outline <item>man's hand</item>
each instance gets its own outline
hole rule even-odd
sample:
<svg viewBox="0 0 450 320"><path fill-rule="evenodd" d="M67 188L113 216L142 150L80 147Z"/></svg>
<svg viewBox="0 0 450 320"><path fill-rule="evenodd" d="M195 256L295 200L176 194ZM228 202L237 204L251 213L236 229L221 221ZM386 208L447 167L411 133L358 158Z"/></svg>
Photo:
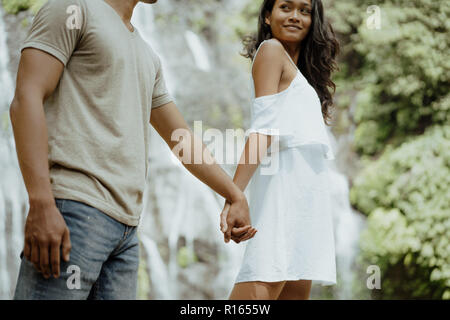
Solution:
<svg viewBox="0 0 450 320"><path fill-rule="evenodd" d="M31 204L26 222L25 229L24 257L33 263L36 269L48 280L52 272L55 278L59 277L60 273L60 248L62 245L62 254L65 261L69 261L69 256L71 247L69 230L61 214L57 208L55 203L50 203L46 204Z"/></svg>
<svg viewBox="0 0 450 320"><path fill-rule="evenodd" d="M257 230L251 226L247 202L244 196L243 200L237 201L232 204L226 201L220 217L220 223L221 231L224 232L224 240L227 244L229 242L230 238L237 243L247 240L251 238L256 234Z"/></svg>

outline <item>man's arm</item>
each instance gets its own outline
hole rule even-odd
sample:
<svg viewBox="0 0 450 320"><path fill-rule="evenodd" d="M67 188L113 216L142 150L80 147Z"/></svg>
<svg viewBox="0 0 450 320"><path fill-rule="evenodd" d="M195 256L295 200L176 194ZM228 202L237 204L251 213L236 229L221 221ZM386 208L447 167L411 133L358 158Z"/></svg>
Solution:
<svg viewBox="0 0 450 320"><path fill-rule="evenodd" d="M62 243L64 257L67 262L69 258L70 246L69 231L55 203L50 184L48 162L48 138L46 122L43 106L45 99L53 92L57 85L64 68L64 64L51 55L36 49L28 48L23 50L19 64L15 95L10 108L10 114L15 140L19 164L28 194L30 207L25 228L24 256L33 263L37 269L43 272L44 276L50 276L49 259L54 277L59 277L59 250Z"/></svg>
<svg viewBox="0 0 450 320"><path fill-rule="evenodd" d="M229 225L240 227L250 225L249 209L245 195L233 182L226 172L217 164L207 148L201 140L201 137L196 137L190 129L174 103L171 102L158 108L152 109L150 122L152 125L169 146L171 150L181 142L183 152L190 152L192 161L183 161L183 165L195 176L229 201L231 204L230 212L228 216ZM183 141L171 141L172 133L178 129L182 129L185 134ZM195 149L202 152L201 158L202 160L200 164L193 163ZM227 243L231 236L231 229L230 233L224 238ZM201 148L195 148L196 145L201 146Z"/></svg>

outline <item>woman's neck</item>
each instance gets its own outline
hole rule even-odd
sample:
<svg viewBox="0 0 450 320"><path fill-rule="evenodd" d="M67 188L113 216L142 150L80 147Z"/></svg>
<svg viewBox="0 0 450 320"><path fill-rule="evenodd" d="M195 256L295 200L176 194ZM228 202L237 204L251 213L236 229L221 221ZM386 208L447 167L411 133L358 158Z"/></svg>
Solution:
<svg viewBox="0 0 450 320"><path fill-rule="evenodd" d="M301 44L297 43L294 43L284 42L280 40L279 40L283 46L294 62L296 65L298 62L301 48Z"/></svg>

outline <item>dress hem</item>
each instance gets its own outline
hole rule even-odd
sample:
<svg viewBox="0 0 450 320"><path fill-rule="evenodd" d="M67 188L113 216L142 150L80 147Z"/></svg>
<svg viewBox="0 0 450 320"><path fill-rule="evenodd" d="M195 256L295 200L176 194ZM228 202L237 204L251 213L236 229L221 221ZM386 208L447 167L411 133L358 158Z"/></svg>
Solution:
<svg viewBox="0 0 450 320"><path fill-rule="evenodd" d="M290 281L307 280L311 280L316 284L320 284L323 286L329 286L336 285L337 281L335 280L325 279L322 277L308 276L304 275L306 276L283 277L275 278L277 277L256 276L250 277L244 278L246 279L241 278L237 278L234 283L251 282L255 281L266 282L273 282Z"/></svg>

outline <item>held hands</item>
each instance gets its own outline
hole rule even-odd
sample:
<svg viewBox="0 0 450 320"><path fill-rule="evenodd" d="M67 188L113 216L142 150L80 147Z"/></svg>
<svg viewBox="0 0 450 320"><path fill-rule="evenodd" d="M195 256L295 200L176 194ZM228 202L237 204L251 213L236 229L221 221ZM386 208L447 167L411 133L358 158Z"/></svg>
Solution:
<svg viewBox="0 0 450 320"><path fill-rule="evenodd" d="M220 224L221 230L224 234L224 239L225 243L229 243L230 238L237 243L250 239L256 234L257 230L251 226L248 207L245 197L242 201L238 201L233 203L232 204L226 201L224 207L220 216Z"/></svg>

